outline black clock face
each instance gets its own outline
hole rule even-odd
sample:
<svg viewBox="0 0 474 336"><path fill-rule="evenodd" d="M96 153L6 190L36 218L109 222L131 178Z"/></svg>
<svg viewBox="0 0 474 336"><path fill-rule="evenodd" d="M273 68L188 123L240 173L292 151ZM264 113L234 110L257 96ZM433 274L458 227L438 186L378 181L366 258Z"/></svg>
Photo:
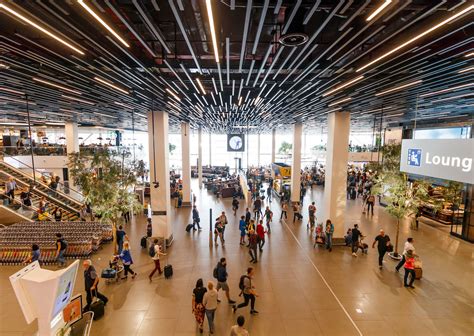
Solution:
<svg viewBox="0 0 474 336"><path fill-rule="evenodd" d="M244 151L244 135L234 134L230 134L232 135L228 135L228 151Z"/></svg>

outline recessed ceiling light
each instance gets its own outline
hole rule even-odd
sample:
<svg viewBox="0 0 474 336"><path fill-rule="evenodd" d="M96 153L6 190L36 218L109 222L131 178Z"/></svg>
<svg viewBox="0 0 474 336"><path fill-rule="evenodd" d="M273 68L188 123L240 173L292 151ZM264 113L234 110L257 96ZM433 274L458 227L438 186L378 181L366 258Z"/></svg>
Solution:
<svg viewBox="0 0 474 336"><path fill-rule="evenodd" d="M52 33L48 30L37 24L9 7L3 3L0 3L0 9L2 8L6 10L6 11L32 26L51 37L56 40L65 45L76 52L84 56L84 52L80 50L61 38L56 35Z"/></svg>
<svg viewBox="0 0 474 336"><path fill-rule="evenodd" d="M391 0L385 0L383 4L382 4L368 17L367 17L366 21L370 21L371 20L377 15L393 1Z"/></svg>
<svg viewBox="0 0 474 336"><path fill-rule="evenodd" d="M422 82L422 80L418 80L413 82L408 83L392 88L375 94L375 96L380 96L396 91L409 87L413 86Z"/></svg>
<svg viewBox="0 0 474 336"><path fill-rule="evenodd" d="M95 80L100 82L117 90L123 93L128 94L130 93L127 90L123 89L112 83L110 83L110 82L98 77L94 77Z"/></svg>
<svg viewBox="0 0 474 336"><path fill-rule="evenodd" d="M68 88L65 87L58 84L53 83L36 77L31 78L35 81L51 86L73 93L80 95L83 94L79 91Z"/></svg>
<svg viewBox="0 0 474 336"><path fill-rule="evenodd" d="M428 34L453 20L471 10L474 9L474 5L470 5L454 15L453 15L439 23L419 34L407 41L399 45L388 52L375 59L361 67L356 70L357 73L368 67L376 63L406 46Z"/></svg>
<svg viewBox="0 0 474 336"><path fill-rule="evenodd" d="M78 3L90 14L100 23L113 35L124 45L128 48L131 46L117 33L101 18L86 4L85 4L83 0L78 0Z"/></svg>

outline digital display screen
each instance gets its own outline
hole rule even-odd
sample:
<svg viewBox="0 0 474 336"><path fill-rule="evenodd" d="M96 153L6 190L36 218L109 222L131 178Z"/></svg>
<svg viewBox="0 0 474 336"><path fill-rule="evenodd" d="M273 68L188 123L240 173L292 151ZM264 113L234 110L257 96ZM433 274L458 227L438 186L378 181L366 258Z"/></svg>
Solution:
<svg viewBox="0 0 474 336"><path fill-rule="evenodd" d="M75 265L71 265L59 278L58 289L56 295L55 302L53 308L53 312L52 316L55 316L68 304L72 294L77 270L77 264Z"/></svg>

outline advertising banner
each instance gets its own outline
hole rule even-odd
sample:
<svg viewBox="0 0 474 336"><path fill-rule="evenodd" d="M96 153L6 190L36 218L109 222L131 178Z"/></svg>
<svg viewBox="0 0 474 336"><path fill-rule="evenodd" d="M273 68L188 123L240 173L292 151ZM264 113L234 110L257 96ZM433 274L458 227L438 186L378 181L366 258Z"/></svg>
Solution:
<svg viewBox="0 0 474 336"><path fill-rule="evenodd" d="M474 139L423 139L415 140L403 140L401 152L400 170L407 173L461 182L470 184L474 184L473 162L474 156Z"/></svg>

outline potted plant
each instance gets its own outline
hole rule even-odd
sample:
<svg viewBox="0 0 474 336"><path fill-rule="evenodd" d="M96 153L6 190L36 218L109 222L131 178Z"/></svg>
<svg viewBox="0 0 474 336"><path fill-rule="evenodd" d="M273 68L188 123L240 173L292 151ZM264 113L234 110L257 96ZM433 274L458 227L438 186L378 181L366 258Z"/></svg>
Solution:
<svg viewBox="0 0 474 336"><path fill-rule="evenodd" d="M127 163L127 159L131 156L129 152L122 153L106 151L99 151L92 153L70 153L68 165L75 185L79 186L84 196L84 202L91 204L92 211L101 222L111 223L112 226L114 243L116 243L116 227L119 220L126 211L140 212L141 205L138 201L134 193L134 187L137 182L135 170L135 162ZM115 244L115 249L117 249L117 244Z"/></svg>

